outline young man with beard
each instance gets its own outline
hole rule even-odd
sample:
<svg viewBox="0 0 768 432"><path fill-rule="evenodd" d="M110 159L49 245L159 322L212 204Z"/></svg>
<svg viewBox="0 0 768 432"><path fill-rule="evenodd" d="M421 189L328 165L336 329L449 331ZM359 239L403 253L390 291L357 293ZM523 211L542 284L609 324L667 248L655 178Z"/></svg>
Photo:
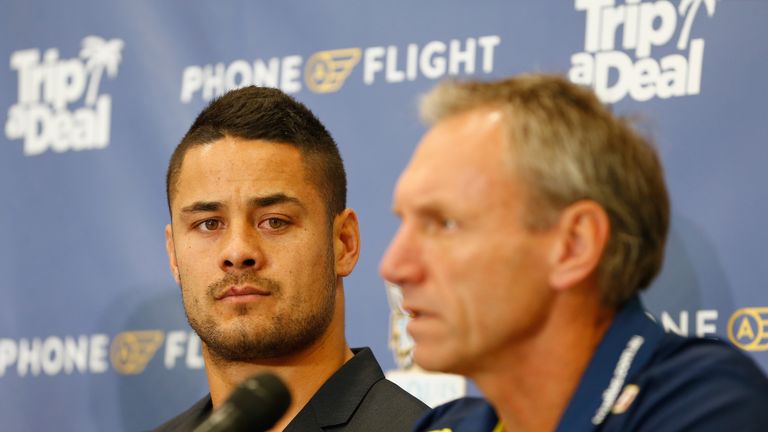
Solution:
<svg viewBox="0 0 768 432"><path fill-rule="evenodd" d="M358 258L360 241L356 213L346 206L346 176L336 144L323 125L306 107L276 89L251 87L234 90L211 103L197 118L172 155L167 174L167 195L172 221L166 228L166 243L172 273L179 284L188 321L201 339L210 394L156 431L187 431L193 429L226 400L238 383L259 372L274 372L287 384L292 396L291 406L273 430L298 431L332 430L365 431L407 431L427 406L385 379L370 349L350 350L344 335L344 277L351 273Z"/></svg>

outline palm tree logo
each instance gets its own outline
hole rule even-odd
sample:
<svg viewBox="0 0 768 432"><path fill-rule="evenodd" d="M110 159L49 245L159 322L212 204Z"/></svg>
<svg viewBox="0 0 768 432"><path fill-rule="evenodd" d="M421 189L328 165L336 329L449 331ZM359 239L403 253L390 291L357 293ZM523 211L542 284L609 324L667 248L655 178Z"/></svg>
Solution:
<svg viewBox="0 0 768 432"><path fill-rule="evenodd" d="M121 60L121 51L124 45L123 41L119 39L106 40L98 36L86 36L82 41L82 47L79 54L82 59L86 62L85 68L90 73L90 79L85 100L86 105L93 106L95 103L102 74L105 70L110 78L114 78L117 73L117 67Z"/></svg>
<svg viewBox="0 0 768 432"><path fill-rule="evenodd" d="M715 13L716 0L682 0L678 7L678 11L681 16L685 15L685 19L681 30L680 37L677 44L678 49L683 50L686 48L689 41L691 28L695 17L702 3L704 4L707 14L711 17Z"/></svg>

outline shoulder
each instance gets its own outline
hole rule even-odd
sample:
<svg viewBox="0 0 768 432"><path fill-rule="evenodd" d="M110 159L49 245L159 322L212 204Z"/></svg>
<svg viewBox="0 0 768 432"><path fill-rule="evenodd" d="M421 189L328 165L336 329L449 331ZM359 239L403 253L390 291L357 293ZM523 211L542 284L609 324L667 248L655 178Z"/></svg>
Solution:
<svg viewBox="0 0 768 432"><path fill-rule="evenodd" d="M626 382L636 385L637 395L625 413L609 417L607 423L622 422L621 430L721 430L727 428L735 430L768 430L768 379L751 358L725 342L713 339L688 338L667 334L646 366Z"/></svg>
<svg viewBox="0 0 768 432"><path fill-rule="evenodd" d="M369 432L378 431L410 431L417 420L428 410L428 406L395 384L383 378L373 385L363 398L348 424L348 430L365 430Z"/></svg>
<svg viewBox="0 0 768 432"><path fill-rule="evenodd" d="M420 419L413 430L419 432L439 431L443 429L449 429L455 432L464 431L489 431L493 429L498 421L496 413L488 402L481 398L465 397L441 405L430 411Z"/></svg>
<svg viewBox="0 0 768 432"><path fill-rule="evenodd" d="M294 419L286 430L308 430L312 427L330 428L338 430L381 432L410 431L414 423L428 408L424 403L386 379L370 348L353 349L355 355L321 386L309 402Z"/></svg>
<svg viewBox="0 0 768 432"><path fill-rule="evenodd" d="M366 396L363 402L365 404L377 404L383 407L388 407L398 412L403 412L419 416L423 414L428 408L426 404L403 389L396 384L386 379L381 379L374 385Z"/></svg>
<svg viewBox="0 0 768 432"><path fill-rule="evenodd" d="M750 357L729 344L717 339L687 338L668 334L647 366L638 374L638 378L658 390L681 391L680 387L689 388L691 392L696 389L727 390L743 394L754 393L759 396L768 397L768 379L763 372Z"/></svg>
<svg viewBox="0 0 768 432"><path fill-rule="evenodd" d="M185 411L163 424L154 429L153 432L175 432L190 431L202 423L212 410L212 404L210 395L206 395Z"/></svg>

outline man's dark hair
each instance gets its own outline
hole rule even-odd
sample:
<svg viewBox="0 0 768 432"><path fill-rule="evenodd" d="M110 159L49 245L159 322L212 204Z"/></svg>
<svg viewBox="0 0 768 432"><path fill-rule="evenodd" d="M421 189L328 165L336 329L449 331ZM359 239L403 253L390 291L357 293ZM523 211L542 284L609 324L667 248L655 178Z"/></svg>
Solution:
<svg viewBox="0 0 768 432"><path fill-rule="evenodd" d="M214 100L200 113L171 156L166 177L166 191L169 211L171 207L171 200L187 151L194 146L208 144L228 136L241 139L269 141L291 145L300 150L308 176L326 202L326 208L330 221L346 208L346 175L337 145L323 124L306 106L277 89L250 86L230 91Z"/></svg>

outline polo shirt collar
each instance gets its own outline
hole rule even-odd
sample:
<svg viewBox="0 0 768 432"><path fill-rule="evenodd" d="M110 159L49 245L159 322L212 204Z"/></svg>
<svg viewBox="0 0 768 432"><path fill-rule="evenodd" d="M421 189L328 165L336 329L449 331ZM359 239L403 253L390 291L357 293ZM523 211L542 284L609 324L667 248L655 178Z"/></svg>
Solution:
<svg viewBox="0 0 768 432"><path fill-rule="evenodd" d="M601 424L610 413L613 404L630 378L648 362L665 334L662 328L647 315L639 298L635 296L617 314L592 357L569 404L560 421L557 431L590 431Z"/></svg>

